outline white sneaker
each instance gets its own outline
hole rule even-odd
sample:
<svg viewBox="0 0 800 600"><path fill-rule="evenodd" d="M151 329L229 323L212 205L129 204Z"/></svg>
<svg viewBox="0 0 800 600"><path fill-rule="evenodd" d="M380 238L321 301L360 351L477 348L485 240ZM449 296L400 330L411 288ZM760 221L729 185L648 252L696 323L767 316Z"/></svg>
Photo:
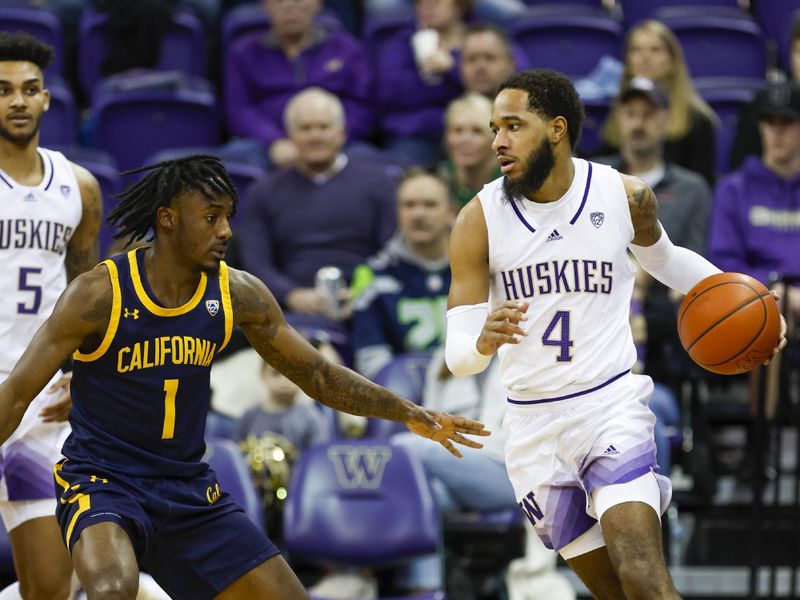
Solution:
<svg viewBox="0 0 800 600"><path fill-rule="evenodd" d="M372 573L365 571L345 571L326 575L307 591L326 600L376 600L378 596L378 588L377 581Z"/></svg>

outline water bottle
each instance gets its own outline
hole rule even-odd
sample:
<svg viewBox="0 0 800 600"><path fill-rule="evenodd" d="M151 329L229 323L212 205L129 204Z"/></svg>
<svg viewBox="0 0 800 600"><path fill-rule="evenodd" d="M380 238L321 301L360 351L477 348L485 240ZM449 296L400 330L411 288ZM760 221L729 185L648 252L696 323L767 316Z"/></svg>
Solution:
<svg viewBox="0 0 800 600"><path fill-rule="evenodd" d="M327 305L326 315L335 320L340 320L342 316L342 312L344 301L344 291L347 287L342 271L338 267L332 266L326 266L318 269L315 279L315 288L320 295L325 298Z"/></svg>

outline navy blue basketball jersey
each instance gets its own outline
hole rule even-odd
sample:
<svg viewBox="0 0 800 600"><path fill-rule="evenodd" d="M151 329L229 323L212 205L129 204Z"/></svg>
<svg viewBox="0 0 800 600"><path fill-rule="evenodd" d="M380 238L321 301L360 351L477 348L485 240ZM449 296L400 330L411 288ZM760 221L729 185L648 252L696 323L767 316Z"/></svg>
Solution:
<svg viewBox="0 0 800 600"><path fill-rule="evenodd" d="M147 281L143 261L144 250L140 248L103 262L111 278L113 298L110 322L100 346L90 354L75 353L71 390L73 406L70 416L72 433L63 446L63 454L72 461L89 464L131 476L194 477L207 467L200 461L205 449L204 430L210 395L210 369L213 358L229 342L233 322L226 264L221 262L218 277L202 273L196 292L185 305L174 308L164 308L158 304Z"/></svg>

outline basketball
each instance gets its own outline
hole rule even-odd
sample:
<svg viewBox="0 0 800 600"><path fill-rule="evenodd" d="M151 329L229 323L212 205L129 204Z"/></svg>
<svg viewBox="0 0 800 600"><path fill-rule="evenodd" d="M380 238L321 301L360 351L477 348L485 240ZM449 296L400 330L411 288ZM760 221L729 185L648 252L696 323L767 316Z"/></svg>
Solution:
<svg viewBox="0 0 800 600"><path fill-rule="evenodd" d="M728 272L713 275L702 280L691 289L682 301L678 315L678 334L683 347L694 361L707 370L719 374L732 375L750 371L768 359L778 342L780 331L780 315L776 300L763 284L748 275Z"/></svg>

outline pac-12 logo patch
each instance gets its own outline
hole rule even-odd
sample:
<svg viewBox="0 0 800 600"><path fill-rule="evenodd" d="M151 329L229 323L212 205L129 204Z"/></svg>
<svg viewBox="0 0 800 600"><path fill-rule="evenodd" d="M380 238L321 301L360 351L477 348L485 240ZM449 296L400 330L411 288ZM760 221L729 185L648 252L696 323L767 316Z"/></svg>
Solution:
<svg viewBox="0 0 800 600"><path fill-rule="evenodd" d="M205 305L208 312L212 317L216 315L219 309L219 300L206 300Z"/></svg>
<svg viewBox="0 0 800 600"><path fill-rule="evenodd" d="M604 220L604 212L591 212L590 215L590 219L593 225L598 228L603 224Z"/></svg>

